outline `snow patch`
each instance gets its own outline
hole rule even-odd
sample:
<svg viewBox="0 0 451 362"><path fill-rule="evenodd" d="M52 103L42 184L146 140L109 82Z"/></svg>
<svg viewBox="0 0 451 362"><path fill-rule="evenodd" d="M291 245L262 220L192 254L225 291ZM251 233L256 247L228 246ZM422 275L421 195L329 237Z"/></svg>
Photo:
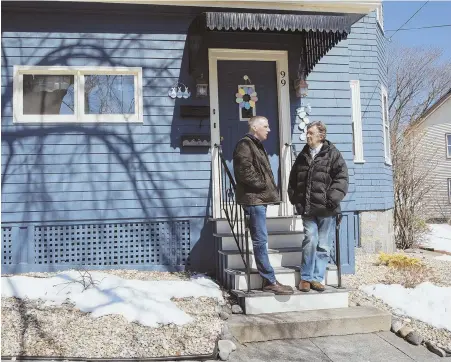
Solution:
<svg viewBox="0 0 451 362"><path fill-rule="evenodd" d="M436 250L440 250L444 251L451 252L451 225L445 224L428 224L428 225L432 231L427 235L425 240L421 246L434 248Z"/></svg>
<svg viewBox="0 0 451 362"><path fill-rule="evenodd" d="M451 255L441 255L443 256L438 256L433 259L435 259L445 261L451 261Z"/></svg>
<svg viewBox="0 0 451 362"><path fill-rule="evenodd" d="M68 300L74 303L76 308L84 312L91 313L94 318L112 314L122 315L130 322L137 322L145 326L156 327L160 324L173 324L181 325L191 322L192 318L173 303L170 298L201 297L209 297L216 298L219 302L223 302L222 293L218 285L205 276L198 276L188 281L146 281L125 279L105 273L95 272L90 273L93 279L99 283L83 291L83 285L74 281L81 280L80 274L76 271L59 272L56 276L49 278L36 278L23 276L1 277L1 297L15 297L23 299L27 298L36 300L40 299L45 301L46 305L60 305Z"/></svg>
<svg viewBox="0 0 451 362"><path fill-rule="evenodd" d="M424 282L413 288L405 288L401 285L397 284L389 285L380 284L364 286L358 288L366 293L381 299L395 310L396 314L409 316L427 323L438 328L445 328L451 331L451 287L442 287L436 286L429 282Z"/></svg>

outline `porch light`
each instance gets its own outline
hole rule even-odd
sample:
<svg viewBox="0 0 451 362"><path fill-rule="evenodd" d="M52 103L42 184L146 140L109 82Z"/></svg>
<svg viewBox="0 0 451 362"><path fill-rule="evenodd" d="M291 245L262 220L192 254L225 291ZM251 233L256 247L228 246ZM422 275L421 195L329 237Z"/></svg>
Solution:
<svg viewBox="0 0 451 362"><path fill-rule="evenodd" d="M304 79L299 78L295 80L294 85L296 92L296 97L300 98L302 97L306 97L308 94L308 84Z"/></svg>
<svg viewBox="0 0 451 362"><path fill-rule="evenodd" d="M200 77L196 79L196 97L199 98L203 98L208 96L208 82L203 78L203 74L202 73Z"/></svg>

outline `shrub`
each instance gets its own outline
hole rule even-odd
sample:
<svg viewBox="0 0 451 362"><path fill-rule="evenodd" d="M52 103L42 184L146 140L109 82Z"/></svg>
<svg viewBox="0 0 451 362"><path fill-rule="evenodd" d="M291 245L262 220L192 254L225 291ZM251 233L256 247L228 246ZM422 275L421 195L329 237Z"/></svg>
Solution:
<svg viewBox="0 0 451 362"><path fill-rule="evenodd" d="M393 254L388 254L381 252L378 258L378 265L386 265L397 269L401 269L408 268L414 266L423 266L422 262L419 258L411 257L407 255L401 253Z"/></svg>
<svg viewBox="0 0 451 362"><path fill-rule="evenodd" d="M379 253L378 265L385 265L390 268L385 275L385 281L389 284L400 284L407 288L413 288L419 284L428 281L433 282L437 281L437 277L432 269L428 268L419 258L412 257L401 253L393 254Z"/></svg>

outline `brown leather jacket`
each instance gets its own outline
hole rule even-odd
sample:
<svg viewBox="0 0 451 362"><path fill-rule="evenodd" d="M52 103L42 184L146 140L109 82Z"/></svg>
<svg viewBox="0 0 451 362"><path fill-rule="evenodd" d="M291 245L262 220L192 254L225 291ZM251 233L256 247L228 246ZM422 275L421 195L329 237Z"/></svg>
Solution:
<svg viewBox="0 0 451 362"><path fill-rule="evenodd" d="M245 135L236 145L233 155L233 164L235 177L237 185L236 192L236 196L238 204L247 205L258 205L280 203L279 191L276 185L267 154L261 142L257 139L249 135Z"/></svg>

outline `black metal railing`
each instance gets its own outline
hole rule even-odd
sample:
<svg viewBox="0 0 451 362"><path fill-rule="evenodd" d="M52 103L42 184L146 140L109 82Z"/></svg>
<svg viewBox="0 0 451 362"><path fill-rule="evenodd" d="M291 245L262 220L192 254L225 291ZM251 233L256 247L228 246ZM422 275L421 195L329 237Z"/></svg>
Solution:
<svg viewBox="0 0 451 362"><path fill-rule="evenodd" d="M250 266L249 243L249 216L245 214L243 207L237 203L236 196L236 183L227 165L225 158L223 157L221 145L215 144L218 154L218 164L220 179L220 208L228 222L231 229L232 233L245 267L248 293L250 292L250 276L251 270Z"/></svg>
<svg viewBox="0 0 451 362"><path fill-rule="evenodd" d="M336 216L335 235L335 257L334 261L337 267L337 280L338 278L337 288L342 289L342 270L341 266L340 245L340 240L339 236L340 232L340 225L343 217L341 213ZM290 147L290 152L292 156L292 167L296 159L297 155L294 145L290 143L285 143L285 147ZM296 210L293 204L293 215L296 215Z"/></svg>

